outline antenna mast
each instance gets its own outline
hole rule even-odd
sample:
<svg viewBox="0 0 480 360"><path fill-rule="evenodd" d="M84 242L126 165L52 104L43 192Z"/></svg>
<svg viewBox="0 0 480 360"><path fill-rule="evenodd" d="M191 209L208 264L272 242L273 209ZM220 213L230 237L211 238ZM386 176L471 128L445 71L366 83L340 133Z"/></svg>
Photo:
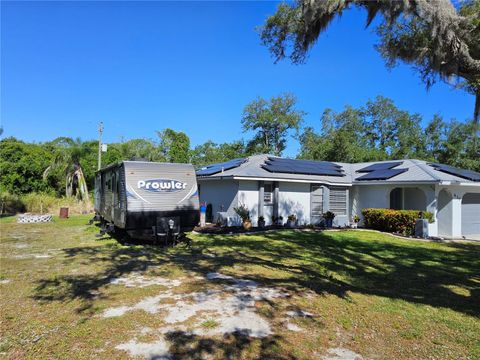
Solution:
<svg viewBox="0 0 480 360"><path fill-rule="evenodd" d="M99 134L98 153L98 170L102 169L101 168L101 162L102 144L102 136L104 128L103 123L102 121L101 123L100 121L98 130Z"/></svg>

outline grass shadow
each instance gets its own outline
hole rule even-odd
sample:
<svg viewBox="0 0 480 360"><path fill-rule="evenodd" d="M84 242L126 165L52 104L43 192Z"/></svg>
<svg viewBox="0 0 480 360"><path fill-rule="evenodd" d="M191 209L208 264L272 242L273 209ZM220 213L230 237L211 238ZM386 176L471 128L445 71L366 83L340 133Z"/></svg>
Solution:
<svg viewBox="0 0 480 360"><path fill-rule="evenodd" d="M255 358L261 359L284 360L291 360L296 358L292 356L281 352L280 353L278 344L281 339L279 336L272 335L264 338L253 338L242 332L237 332L224 335L221 339L215 338L203 337L179 331L166 333L166 338L171 344L169 351L174 359L184 360L201 360L211 358L233 359L248 358L249 352L253 346L257 349L258 353Z"/></svg>
<svg viewBox="0 0 480 360"><path fill-rule="evenodd" d="M110 245L91 247L81 247L65 249L66 261L80 261L85 264L102 266L102 271L89 275L68 275L39 280L33 298L40 301L68 301L79 299L90 304L101 295L102 288L109 285L112 279L134 272L147 270L150 266L169 265L203 276L209 272L223 270L234 266L247 269L245 277L267 286L280 286L300 295L309 290L321 295L332 294L347 299L349 291L370 295L376 295L439 307L447 308L474 316L480 317L480 246L467 244L435 244L394 240L390 241L383 236L370 233L363 235L358 232L314 233L308 232L282 231L263 234L259 236L201 236L190 246L180 246L173 248L162 248L144 245L128 246ZM248 269L262 269L262 271L248 271ZM279 273L283 276L271 276Z"/></svg>

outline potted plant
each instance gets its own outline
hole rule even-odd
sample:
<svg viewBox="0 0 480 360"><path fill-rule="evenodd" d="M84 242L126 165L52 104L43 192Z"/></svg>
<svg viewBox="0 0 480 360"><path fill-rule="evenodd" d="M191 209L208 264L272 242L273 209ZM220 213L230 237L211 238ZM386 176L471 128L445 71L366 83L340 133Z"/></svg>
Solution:
<svg viewBox="0 0 480 360"><path fill-rule="evenodd" d="M276 217L274 216L271 217L272 223L272 225L282 225L283 219L284 218L281 216Z"/></svg>
<svg viewBox="0 0 480 360"><path fill-rule="evenodd" d="M333 225L333 219L335 218L335 214L333 212L329 211L328 211L322 215L325 220L325 224L327 228L331 228Z"/></svg>
<svg viewBox="0 0 480 360"><path fill-rule="evenodd" d="M264 228L265 226L265 220L264 216L259 216L258 219L258 227L260 228Z"/></svg>
<svg viewBox="0 0 480 360"><path fill-rule="evenodd" d="M357 228L358 226L358 222L360 221L360 217L357 215L355 215L352 220L353 220L352 227L353 228Z"/></svg>
<svg viewBox="0 0 480 360"><path fill-rule="evenodd" d="M287 222L286 226L289 228L294 228L296 225L297 218L296 217L294 214L292 214L287 217Z"/></svg>
<svg viewBox="0 0 480 360"><path fill-rule="evenodd" d="M245 205L241 205L238 207L234 208L235 213L240 217L242 221L242 225L245 230L249 230L252 226L252 224L250 218L250 214L248 209Z"/></svg>

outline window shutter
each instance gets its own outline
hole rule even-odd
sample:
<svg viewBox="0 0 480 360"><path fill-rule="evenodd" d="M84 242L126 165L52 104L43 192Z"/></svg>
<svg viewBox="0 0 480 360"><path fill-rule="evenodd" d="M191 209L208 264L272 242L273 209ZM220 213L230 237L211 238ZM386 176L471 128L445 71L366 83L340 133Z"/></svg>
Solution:
<svg viewBox="0 0 480 360"><path fill-rule="evenodd" d="M311 217L315 220L312 220L312 223L316 223L316 222L321 220L323 215L323 187L320 185L313 185L312 183L311 188Z"/></svg>
<svg viewBox="0 0 480 360"><path fill-rule="evenodd" d="M336 215L347 215L347 189L343 188L339 188L331 187L330 189L329 202L329 210Z"/></svg>

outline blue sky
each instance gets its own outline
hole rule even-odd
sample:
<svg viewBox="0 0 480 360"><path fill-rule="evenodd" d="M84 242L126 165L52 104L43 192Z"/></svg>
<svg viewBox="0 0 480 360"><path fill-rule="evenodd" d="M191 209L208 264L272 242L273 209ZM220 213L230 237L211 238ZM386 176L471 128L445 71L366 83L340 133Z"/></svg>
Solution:
<svg viewBox="0 0 480 360"><path fill-rule="evenodd" d="M105 122L105 142L140 137L155 138L155 131L168 127L187 132L194 146L211 139L217 143L250 137L242 133L240 123L243 107L257 96L268 97L291 91L298 97L298 107L306 112L305 125L319 127L319 118L325 107L340 111L347 104L359 106L378 95L392 98L400 108L419 113L428 121L435 113L462 121L471 118L474 100L472 96L443 84L437 84L427 92L412 68L402 65L389 72L373 46L377 39L370 29L364 30L365 13L350 11L333 23L314 48L306 65L293 65L286 61L275 65L266 48L262 46L255 29L276 7L276 2L1 2L1 120L5 136L13 136L29 141L47 141L59 136L80 137L84 139L96 138L98 121ZM295 140L290 140L284 154L294 156L299 146Z"/></svg>

